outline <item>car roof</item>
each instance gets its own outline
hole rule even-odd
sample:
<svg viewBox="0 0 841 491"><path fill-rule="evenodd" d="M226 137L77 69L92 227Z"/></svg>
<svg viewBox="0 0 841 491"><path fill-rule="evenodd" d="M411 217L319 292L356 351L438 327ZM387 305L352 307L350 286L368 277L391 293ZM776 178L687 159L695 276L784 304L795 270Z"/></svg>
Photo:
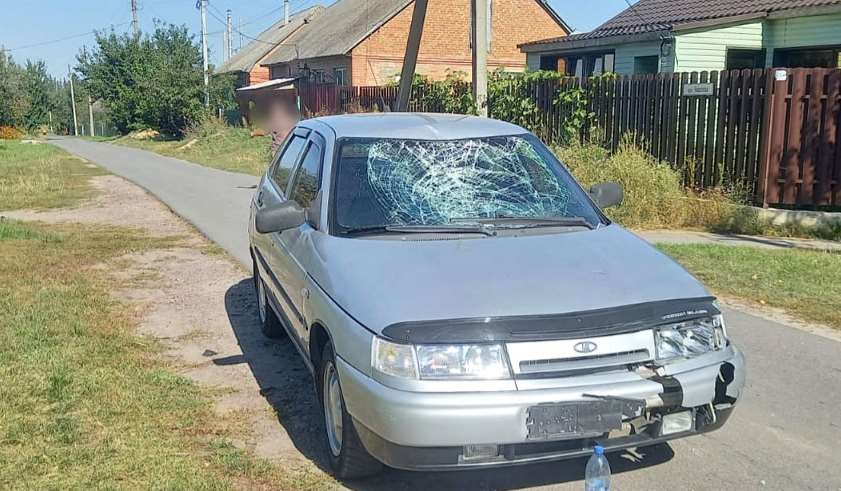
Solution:
<svg viewBox="0 0 841 491"><path fill-rule="evenodd" d="M452 114L414 113L360 113L313 118L302 122L301 126L306 127L313 123L321 123L331 128L338 138L393 138L427 140L449 140L513 135L527 133L522 127L494 119L473 116Z"/></svg>

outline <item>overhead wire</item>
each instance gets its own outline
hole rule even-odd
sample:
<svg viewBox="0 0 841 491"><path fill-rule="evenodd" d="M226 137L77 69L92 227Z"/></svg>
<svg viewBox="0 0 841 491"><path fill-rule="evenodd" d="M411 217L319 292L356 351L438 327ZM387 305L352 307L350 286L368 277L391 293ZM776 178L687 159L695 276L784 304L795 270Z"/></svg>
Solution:
<svg viewBox="0 0 841 491"><path fill-rule="evenodd" d="M0 50L9 52L52 44L57 43L90 35L95 33L99 30L97 29L86 32L46 41L25 45L19 46L12 48L6 48L0 47ZM132 22L130 21L117 24L113 24L107 27L117 27L130 24Z"/></svg>

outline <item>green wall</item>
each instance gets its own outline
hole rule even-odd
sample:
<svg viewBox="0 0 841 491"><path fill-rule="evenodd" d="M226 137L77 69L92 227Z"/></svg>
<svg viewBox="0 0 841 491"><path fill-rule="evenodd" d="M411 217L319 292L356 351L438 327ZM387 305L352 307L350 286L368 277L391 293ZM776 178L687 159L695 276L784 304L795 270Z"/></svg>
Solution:
<svg viewBox="0 0 841 491"><path fill-rule="evenodd" d="M682 33L676 34L676 45L675 49L676 61L675 71L684 72L699 71L722 70L726 68L726 54L728 48L738 48L759 49L763 48L763 21L713 29Z"/></svg>
<svg viewBox="0 0 841 491"><path fill-rule="evenodd" d="M775 20L768 21L766 31L767 63L770 67L773 62L773 49L780 48L811 46L841 45L841 13L824 15Z"/></svg>

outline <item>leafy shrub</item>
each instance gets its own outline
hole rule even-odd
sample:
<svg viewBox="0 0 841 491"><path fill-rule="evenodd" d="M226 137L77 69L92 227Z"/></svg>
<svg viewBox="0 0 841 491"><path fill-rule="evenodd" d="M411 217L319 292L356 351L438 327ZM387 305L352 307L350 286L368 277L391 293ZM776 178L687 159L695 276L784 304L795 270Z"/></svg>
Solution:
<svg viewBox="0 0 841 491"><path fill-rule="evenodd" d="M16 128L12 126L0 126L0 139L7 140L14 140L19 139L24 135L21 131Z"/></svg>
<svg viewBox="0 0 841 491"><path fill-rule="evenodd" d="M557 147L555 151L579 182L587 188L592 185L603 182L618 182L623 186L625 193L625 201L619 206L605 211L610 217L625 226L637 228L664 228L678 226L683 223L686 214L687 196L683 189L680 174L667 165L657 162L641 150L624 141L616 153L611 155L608 150L593 144L575 144L564 147Z"/></svg>

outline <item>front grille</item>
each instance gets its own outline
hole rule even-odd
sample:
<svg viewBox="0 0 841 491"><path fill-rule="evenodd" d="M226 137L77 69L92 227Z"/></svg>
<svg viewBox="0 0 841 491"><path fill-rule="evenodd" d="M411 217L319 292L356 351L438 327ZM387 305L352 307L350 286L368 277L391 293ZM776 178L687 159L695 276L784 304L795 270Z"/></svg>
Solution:
<svg viewBox="0 0 841 491"><path fill-rule="evenodd" d="M556 375L562 376L575 372L612 370L622 368L628 365L644 363L652 360L655 349L653 332L649 330L631 333L580 339L508 343L507 350L515 376L527 378L536 377L540 378ZM590 349L590 353L581 353L580 348Z"/></svg>
<svg viewBox="0 0 841 491"><path fill-rule="evenodd" d="M531 360L521 361L519 365L521 374L526 374L582 370L601 368L640 363L650 360L651 356L648 349L637 350L580 357Z"/></svg>

